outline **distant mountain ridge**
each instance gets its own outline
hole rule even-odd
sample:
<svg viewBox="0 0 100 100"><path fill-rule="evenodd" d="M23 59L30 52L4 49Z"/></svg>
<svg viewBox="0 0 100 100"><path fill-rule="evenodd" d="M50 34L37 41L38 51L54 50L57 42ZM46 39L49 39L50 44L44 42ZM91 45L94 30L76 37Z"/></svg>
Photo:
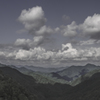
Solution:
<svg viewBox="0 0 100 100"><path fill-rule="evenodd" d="M72 81L70 85L74 86L79 84L84 81L87 80L93 76L91 75L93 75L100 72L100 69L96 70L98 69L91 71L83 75L76 79L77 80Z"/></svg>
<svg viewBox="0 0 100 100"><path fill-rule="evenodd" d="M15 82L12 78L7 76L0 70L0 100L34 100L35 96L30 93L22 86L17 82Z"/></svg>
<svg viewBox="0 0 100 100"><path fill-rule="evenodd" d="M91 71L100 69L100 66L98 66L91 64L87 64L84 66L72 66L65 69L57 72L60 76L64 77L68 77L70 80L68 81L70 81L74 80L83 75Z"/></svg>
<svg viewBox="0 0 100 100"><path fill-rule="evenodd" d="M14 68L23 73L29 75L33 77L38 81L36 82L43 83L51 83L53 84L57 82L60 83L68 84L68 83L73 81L86 74L94 70L99 70L100 68L100 66L97 66L93 64L87 64L84 66L71 66L67 68L66 67L64 68L65 67L57 68L46 68L31 66L16 66L10 65L8 66ZM3 66L2 63L0 66Z"/></svg>
<svg viewBox="0 0 100 100"><path fill-rule="evenodd" d="M49 84L50 83L46 84L36 83L36 81L33 77L23 74L17 70L8 66L4 66L0 67L0 100L100 100L100 70L94 70L85 74L81 77L83 81L82 81L78 84L74 86L71 86L67 84L59 84L61 83ZM52 73L54 77L62 78L57 73ZM21 70L26 72L26 71L25 67L24 69L22 68ZM89 67L86 68L91 68L90 65L85 65ZM86 78L87 77L89 78ZM84 79L85 78L87 79Z"/></svg>
<svg viewBox="0 0 100 100"><path fill-rule="evenodd" d="M48 73L55 72L65 69L65 67L55 68L48 68L47 66L47 68L36 66L32 66L24 65L26 66L17 65L19 66L15 66L19 68L23 67L29 69L33 71L39 72L43 72Z"/></svg>
<svg viewBox="0 0 100 100"><path fill-rule="evenodd" d="M8 96L10 96L10 99L6 99L9 100L49 100L49 98L55 97L59 95L59 96L61 95L65 95L65 91L69 90L71 87L72 86L65 84L66 85L62 84L55 83L54 85L50 84L44 84L36 83L35 79L32 77L21 73L17 70L8 66L2 66L4 67L0 67L0 71L6 76L12 80L16 82L27 90L29 94L26 94L25 90L23 96L22 94L21 97L23 99L12 99L11 95L12 97L12 95L8 93ZM7 100L1 98L1 94L3 94L3 91L1 91L1 84L0 87L0 100ZM0 81L0 85L2 82L3 81ZM8 92L6 89L5 92ZM7 85L10 86L9 85L11 86L11 84ZM24 96L25 93L26 96ZM13 93L12 90L11 92ZM5 83L7 84L7 82ZM5 94L4 97L5 98ZM13 85L12 86L13 88ZM15 91L16 93L16 90ZM32 98L34 99L31 99Z"/></svg>

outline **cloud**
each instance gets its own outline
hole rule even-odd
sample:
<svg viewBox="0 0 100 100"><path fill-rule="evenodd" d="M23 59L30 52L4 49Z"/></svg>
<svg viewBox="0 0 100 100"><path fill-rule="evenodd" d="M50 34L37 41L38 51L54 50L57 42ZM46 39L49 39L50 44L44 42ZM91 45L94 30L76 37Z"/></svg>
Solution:
<svg viewBox="0 0 100 100"><path fill-rule="evenodd" d="M96 41L97 40L89 39L91 40L82 41L81 40L79 44L82 45L93 45Z"/></svg>
<svg viewBox="0 0 100 100"><path fill-rule="evenodd" d="M33 49L28 50L30 51L24 50L19 50L16 55L15 59L26 60L34 60L32 61L37 60L45 60L49 59L50 55L51 57L50 51L45 52L47 51L43 48L39 47L36 48L36 47ZM52 52L51 51L51 53L52 53Z"/></svg>
<svg viewBox="0 0 100 100"><path fill-rule="evenodd" d="M0 57L5 56L5 53L2 51L0 51Z"/></svg>
<svg viewBox="0 0 100 100"><path fill-rule="evenodd" d="M0 60L5 59L9 60L10 63L12 61L17 62L19 61L24 63L27 64L27 62L32 62L32 64L36 63L37 61L37 65L39 62L41 65L46 63L56 65L61 63L65 63L70 62L70 63L84 61L99 61L100 59L100 47L96 47L100 43L99 39L100 39L99 31L100 33L100 27L99 29L100 23L100 16L99 14L95 14L92 16L88 16L84 21L82 24L77 25L75 21L68 25L59 27L53 29L50 27L45 25L47 20L44 15L44 12L41 7L37 6L38 7L34 7L27 10L23 10L21 13L21 14L18 19L25 27L25 30L30 31L28 32L34 35L33 39L17 39L14 44L13 46L6 46L0 45L2 46L0 49ZM56 37L56 34L54 35L52 34L52 37L49 37L51 33L60 33L63 34L64 37L60 37L61 35L58 36L58 39L60 39L57 45L58 46L58 45L60 42L62 46L63 47L58 50L58 47L57 47L57 50L53 50L53 48L48 48L50 46L46 45L46 48L43 44L42 46L41 44L48 40ZM69 37L66 39L68 39L66 44L64 44L63 39L64 39L65 41L66 37ZM83 38L79 38L82 34ZM67 16L65 16L63 17L67 19ZM95 42L97 45L95 46L94 47ZM63 44L61 43L62 41L63 43ZM43 45L44 47L42 47ZM54 48L56 49L56 47ZM78 44L80 45L77 45ZM87 45L89 46L86 46ZM46 49L47 48L47 51Z"/></svg>
<svg viewBox="0 0 100 100"><path fill-rule="evenodd" d="M42 44L44 40L44 37L42 36L36 36L33 38L33 42L36 46Z"/></svg>
<svg viewBox="0 0 100 100"><path fill-rule="evenodd" d="M84 23L79 26L81 30L82 30L86 37L87 36L88 36L92 39L100 39L100 14L94 14L93 16L89 16L85 19Z"/></svg>
<svg viewBox="0 0 100 100"><path fill-rule="evenodd" d="M99 61L100 59L100 48L98 47L88 47L84 49L80 48L74 48L71 43L66 43L68 44L62 44L62 48L60 50L56 51L51 50L47 50L44 48L39 46L37 47L27 49L23 49L19 48L12 51L6 50L8 49L4 50L0 50L0 58L1 60L5 59L5 63L7 58L7 61L12 62L13 60L15 64L15 61L17 64L20 60L20 62L24 62L24 64L27 64L27 62L31 62L33 64L37 62L37 64L41 63L42 64L52 64L52 65L64 63L64 64L68 62L73 63L71 62L90 61ZM35 41L38 41L38 38L35 37ZM40 36L39 38L41 38ZM20 41L22 41L21 39ZM23 41L25 41L24 39ZM27 41L28 43L28 40Z"/></svg>
<svg viewBox="0 0 100 100"><path fill-rule="evenodd" d="M57 26L55 29L55 32L59 32L60 30L59 26L58 28Z"/></svg>
<svg viewBox="0 0 100 100"><path fill-rule="evenodd" d="M66 43L68 44L62 44L62 50L67 50L71 48L72 48L72 47L71 43Z"/></svg>
<svg viewBox="0 0 100 100"><path fill-rule="evenodd" d="M72 59L70 58L74 59L72 58L77 57L78 54L76 49L72 47L71 43L66 43L68 44L62 44L62 51L59 50L59 52L57 54L58 57L59 55L60 59L65 60Z"/></svg>
<svg viewBox="0 0 100 100"><path fill-rule="evenodd" d="M16 51L15 49L15 51L11 53L6 53L8 54L4 56L9 57L14 57L15 60L28 60L26 61L30 60L34 60L33 61L37 60L40 61L40 60L45 61L57 62L58 60L62 60L70 58L76 57L77 53L77 50L73 48L71 44L69 43L65 45L63 43L62 45L62 49L63 51L60 50L56 52L52 51L45 51L47 50L41 47L36 47L32 49L31 47L29 50L20 49ZM66 51L65 48L68 47L68 48Z"/></svg>
<svg viewBox="0 0 100 100"><path fill-rule="evenodd" d="M37 46L43 43L44 43L44 40L45 42L47 37L48 37L53 33L57 32L57 29L52 29L51 27L47 26L46 27L46 23L47 19L45 17L44 12L42 8L43 7L37 6L36 7L30 8L27 10L26 9L22 10L22 11L18 19L25 27L24 31L25 30L26 30L35 37L33 37L33 40L22 39L18 39L15 43L15 45L17 45L21 47L22 45L23 49L28 49L32 46L35 45L33 46Z"/></svg>
<svg viewBox="0 0 100 100"><path fill-rule="evenodd" d="M92 16L88 16L84 21L84 22L78 25L77 25L75 21L74 21L70 24L66 26L62 26L60 29L62 34L67 37L75 37L77 35L78 36L82 36L87 37L91 39L94 39L99 40L100 38L100 14L95 14Z"/></svg>
<svg viewBox="0 0 100 100"><path fill-rule="evenodd" d="M70 17L66 15L63 15L62 17L63 21L69 21L70 19Z"/></svg>
<svg viewBox="0 0 100 100"><path fill-rule="evenodd" d="M45 24L47 20L44 15L44 11L43 11L42 7L38 6L31 8L27 10L23 9L25 10L22 10L21 14L18 19L25 27L25 29L29 31L29 33L33 34L34 35L44 35L48 34L53 33L54 30L49 27L48 28Z"/></svg>
<svg viewBox="0 0 100 100"><path fill-rule="evenodd" d="M22 10L21 14L18 19L20 22L24 24L26 29L31 33L34 34L35 31L39 29L45 24L46 20L46 18L44 16L44 12L41 7L37 6L32 8L31 8L27 10L23 9L25 10Z"/></svg>
<svg viewBox="0 0 100 100"><path fill-rule="evenodd" d="M75 21L73 21L70 25L64 26L63 27L61 30L61 32L64 36L69 37L75 37L77 34L77 29L78 27Z"/></svg>
<svg viewBox="0 0 100 100"><path fill-rule="evenodd" d="M33 34L34 35L47 36L49 34L57 32L61 32L63 35L64 36L71 38L73 37L73 38L80 35L80 33L86 37L88 36L89 38L94 39L98 39L99 41L100 37L100 14L95 14L92 16L88 16L84 21L82 24L77 25L75 21L74 21L70 24L65 26L61 25L63 26L61 28L57 27L58 28L53 29L47 26L46 27L46 23L47 19L45 17L44 12L42 8L43 7L37 6L32 8L31 8L27 10L26 9L22 10L22 11L18 19L25 27L25 29L29 31L29 33ZM63 18L64 19L68 20L69 18L68 16L64 15Z"/></svg>
<svg viewBox="0 0 100 100"><path fill-rule="evenodd" d="M44 42L44 37L42 36L35 36L34 35L33 40L27 39L18 39L16 40L14 45L20 47L21 47L26 50L28 50L33 47L36 46L38 46Z"/></svg>
<svg viewBox="0 0 100 100"><path fill-rule="evenodd" d="M97 45L98 44L100 43L100 40L96 41Z"/></svg>
<svg viewBox="0 0 100 100"><path fill-rule="evenodd" d="M24 49L28 50L30 47L32 43L33 42L29 39L17 39L15 42L15 46L18 46L23 48Z"/></svg>
<svg viewBox="0 0 100 100"><path fill-rule="evenodd" d="M30 43L32 41L29 39L18 39L15 41L15 45L19 45L18 46L22 45L26 45Z"/></svg>
<svg viewBox="0 0 100 100"><path fill-rule="evenodd" d="M72 47L71 43L66 43L68 44L62 44L62 50L56 51L57 52L53 51L45 51L47 50L41 47L37 47L36 49L36 47L33 49L25 50L21 49L16 52L15 59L26 60L34 60L32 61L36 60L40 61L40 60L44 61L48 61L49 63L49 61L54 62L69 61L67 60L73 61L77 61L75 60L81 59L78 61L83 60L84 60L88 59L86 60L93 59L91 60L98 59L100 56L100 48L90 47L92 48L82 49L77 49ZM14 52L13 54L15 54Z"/></svg>
<svg viewBox="0 0 100 100"><path fill-rule="evenodd" d="M44 25L45 26L43 26L38 30L36 32L37 35L44 35L49 34L54 32L51 28Z"/></svg>

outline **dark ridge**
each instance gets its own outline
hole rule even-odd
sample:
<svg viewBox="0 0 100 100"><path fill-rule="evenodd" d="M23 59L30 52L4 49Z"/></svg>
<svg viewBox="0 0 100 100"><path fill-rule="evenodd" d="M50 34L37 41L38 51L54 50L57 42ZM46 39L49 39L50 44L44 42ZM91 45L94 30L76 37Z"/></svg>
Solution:
<svg viewBox="0 0 100 100"><path fill-rule="evenodd" d="M4 74L3 73L0 69L0 100L40 100L37 98L39 97L35 95L30 93L22 86L18 83L13 80L13 79L9 77Z"/></svg>
<svg viewBox="0 0 100 100"><path fill-rule="evenodd" d="M100 98L100 73L97 73L95 74L90 78L73 87L74 88L70 89L71 90L65 93L68 94L67 96L62 98L62 100L75 100L73 99L78 100L99 100Z"/></svg>
<svg viewBox="0 0 100 100"><path fill-rule="evenodd" d="M69 85L65 84L66 85L57 83L53 85L51 84L39 84L35 83L35 79L34 81L33 77L25 75L16 70L16 69L8 67L0 67L0 69L5 76L6 74L6 76L11 78L12 79L16 82L18 83L26 89L29 90L27 91L34 95L36 95L36 97L39 97L35 100L39 99L37 100L49 100L51 98L51 100L52 100L52 98L56 98L62 96L62 95L66 95L66 91L67 91L71 88L73 88Z"/></svg>
<svg viewBox="0 0 100 100"><path fill-rule="evenodd" d="M57 73L53 72L54 73L51 73L53 77L57 77L59 79L63 79L69 81L71 81L73 79L66 76L61 76Z"/></svg>
<svg viewBox="0 0 100 100"><path fill-rule="evenodd" d="M8 67L0 67L0 99L2 100L100 100L100 72L96 73L89 78L83 81L79 84L73 87L69 85L65 84L61 84L57 83L53 85L51 84L42 84L36 83L33 77L25 75L21 73L15 69ZM19 90L18 91L21 89L24 96L22 97L25 99L11 99L13 98L8 99L13 93L16 89L16 86ZM53 74L53 75L59 78L61 78L58 74L54 73ZM30 99L29 96L30 98L29 94L33 95L34 99ZM14 91L11 90L13 86L15 89ZM6 99L5 98L8 94L8 98ZM84 70L81 72L83 73L86 71ZM7 93L7 95L3 94L6 93ZM2 87L3 85L3 89L2 91ZM24 88L21 88L22 86ZM20 92L19 92L17 93L22 93ZM6 83L2 83L3 82L4 82ZM27 91L25 92L22 91ZM6 87L5 85L6 84ZM20 86L20 89L19 88ZM25 93L25 96L24 94Z"/></svg>
<svg viewBox="0 0 100 100"><path fill-rule="evenodd" d="M16 82L18 83L29 91L30 93L38 95L38 97L41 97L41 100L44 100L44 97L40 94L42 93L38 93L40 92L35 90L35 86L38 84L35 83L35 79L33 77L26 75L25 75L21 73L17 70L13 68L7 67L0 67L0 69L4 75L5 75L11 78Z"/></svg>
<svg viewBox="0 0 100 100"><path fill-rule="evenodd" d="M96 66L96 65L88 63L84 66Z"/></svg>

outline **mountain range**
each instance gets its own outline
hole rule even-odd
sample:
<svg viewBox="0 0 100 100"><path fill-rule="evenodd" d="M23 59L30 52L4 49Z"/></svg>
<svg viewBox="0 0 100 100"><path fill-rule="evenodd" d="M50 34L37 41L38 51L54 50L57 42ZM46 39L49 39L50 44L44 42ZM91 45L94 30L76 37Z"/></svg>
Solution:
<svg viewBox="0 0 100 100"><path fill-rule="evenodd" d="M24 67L11 66L9 65L0 64L0 100L99 100L100 98L100 67L92 64L88 64L84 66L72 66L68 68L63 69L59 71L47 73L36 71L31 70ZM64 77L66 76L69 78L74 78L70 81L69 81ZM41 80L42 81L44 80L46 82L41 82L37 80L40 76ZM75 80L75 78L77 74L77 78ZM64 80L66 81L64 82L60 82Z"/></svg>
<svg viewBox="0 0 100 100"><path fill-rule="evenodd" d="M38 81L36 82L43 83L54 83L59 82L57 83L62 83L66 84L64 83L71 84L69 83L77 79L83 75L90 72L94 70L96 70L100 69L100 66L98 66L91 64L87 64L84 66L72 66L68 67L54 68L47 68L49 69L45 68L35 67L34 66L30 68L30 66L19 66L21 67L15 66L9 66L16 69L20 71L21 73L29 75L33 77Z"/></svg>

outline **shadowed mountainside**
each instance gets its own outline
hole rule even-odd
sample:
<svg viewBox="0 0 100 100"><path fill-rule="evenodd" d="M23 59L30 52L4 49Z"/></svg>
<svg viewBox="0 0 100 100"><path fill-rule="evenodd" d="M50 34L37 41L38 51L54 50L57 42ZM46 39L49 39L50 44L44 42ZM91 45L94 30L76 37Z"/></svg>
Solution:
<svg viewBox="0 0 100 100"><path fill-rule="evenodd" d="M17 82L15 81L10 77L9 77L6 75L0 70L0 100L39 100L38 97L38 95L37 97L34 93L34 95L32 94L28 91L26 90L28 89L26 89Z"/></svg>
<svg viewBox="0 0 100 100"><path fill-rule="evenodd" d="M37 82L37 83L41 83L46 84L44 83L48 84L46 83L54 84L55 83L68 84L73 83L73 81L77 80L77 79L86 74L94 70L99 70L100 68L100 66L97 66L92 64L88 64L84 66L72 66L59 71L47 73L46 72L36 71L31 70L24 67L22 67L18 68L14 66L14 68L15 68L21 72L28 75L32 76Z"/></svg>
<svg viewBox="0 0 100 100"><path fill-rule="evenodd" d="M62 84L64 85L57 83L53 85L51 84L40 84L36 83L34 79L33 78L33 77L26 75L25 75L21 73L15 69L8 67L0 67L0 69L5 76L6 74L6 76L11 78L13 80L19 84L24 88L31 94L36 97L34 100L48 100L46 99L51 98L59 96L65 95L66 91L68 91L71 87L70 85L64 84L66 85Z"/></svg>
<svg viewBox="0 0 100 100"><path fill-rule="evenodd" d="M72 86L66 84L62 84L56 83L52 85L53 84L44 84L36 83L36 81L33 77L26 75L23 74L16 70L16 69L5 66L6 67L0 67L0 99L2 100L6 100L5 98L7 98L7 100L96 100L100 100L100 73L99 71L91 72L91 74L87 73L90 77L81 81L81 83L77 85L72 87ZM54 76L59 77L61 77L57 74L53 73ZM14 91L18 91L19 92L14 92ZM14 96L11 95L13 94ZM16 97L18 96L19 98ZM21 93L21 97L20 95Z"/></svg>

